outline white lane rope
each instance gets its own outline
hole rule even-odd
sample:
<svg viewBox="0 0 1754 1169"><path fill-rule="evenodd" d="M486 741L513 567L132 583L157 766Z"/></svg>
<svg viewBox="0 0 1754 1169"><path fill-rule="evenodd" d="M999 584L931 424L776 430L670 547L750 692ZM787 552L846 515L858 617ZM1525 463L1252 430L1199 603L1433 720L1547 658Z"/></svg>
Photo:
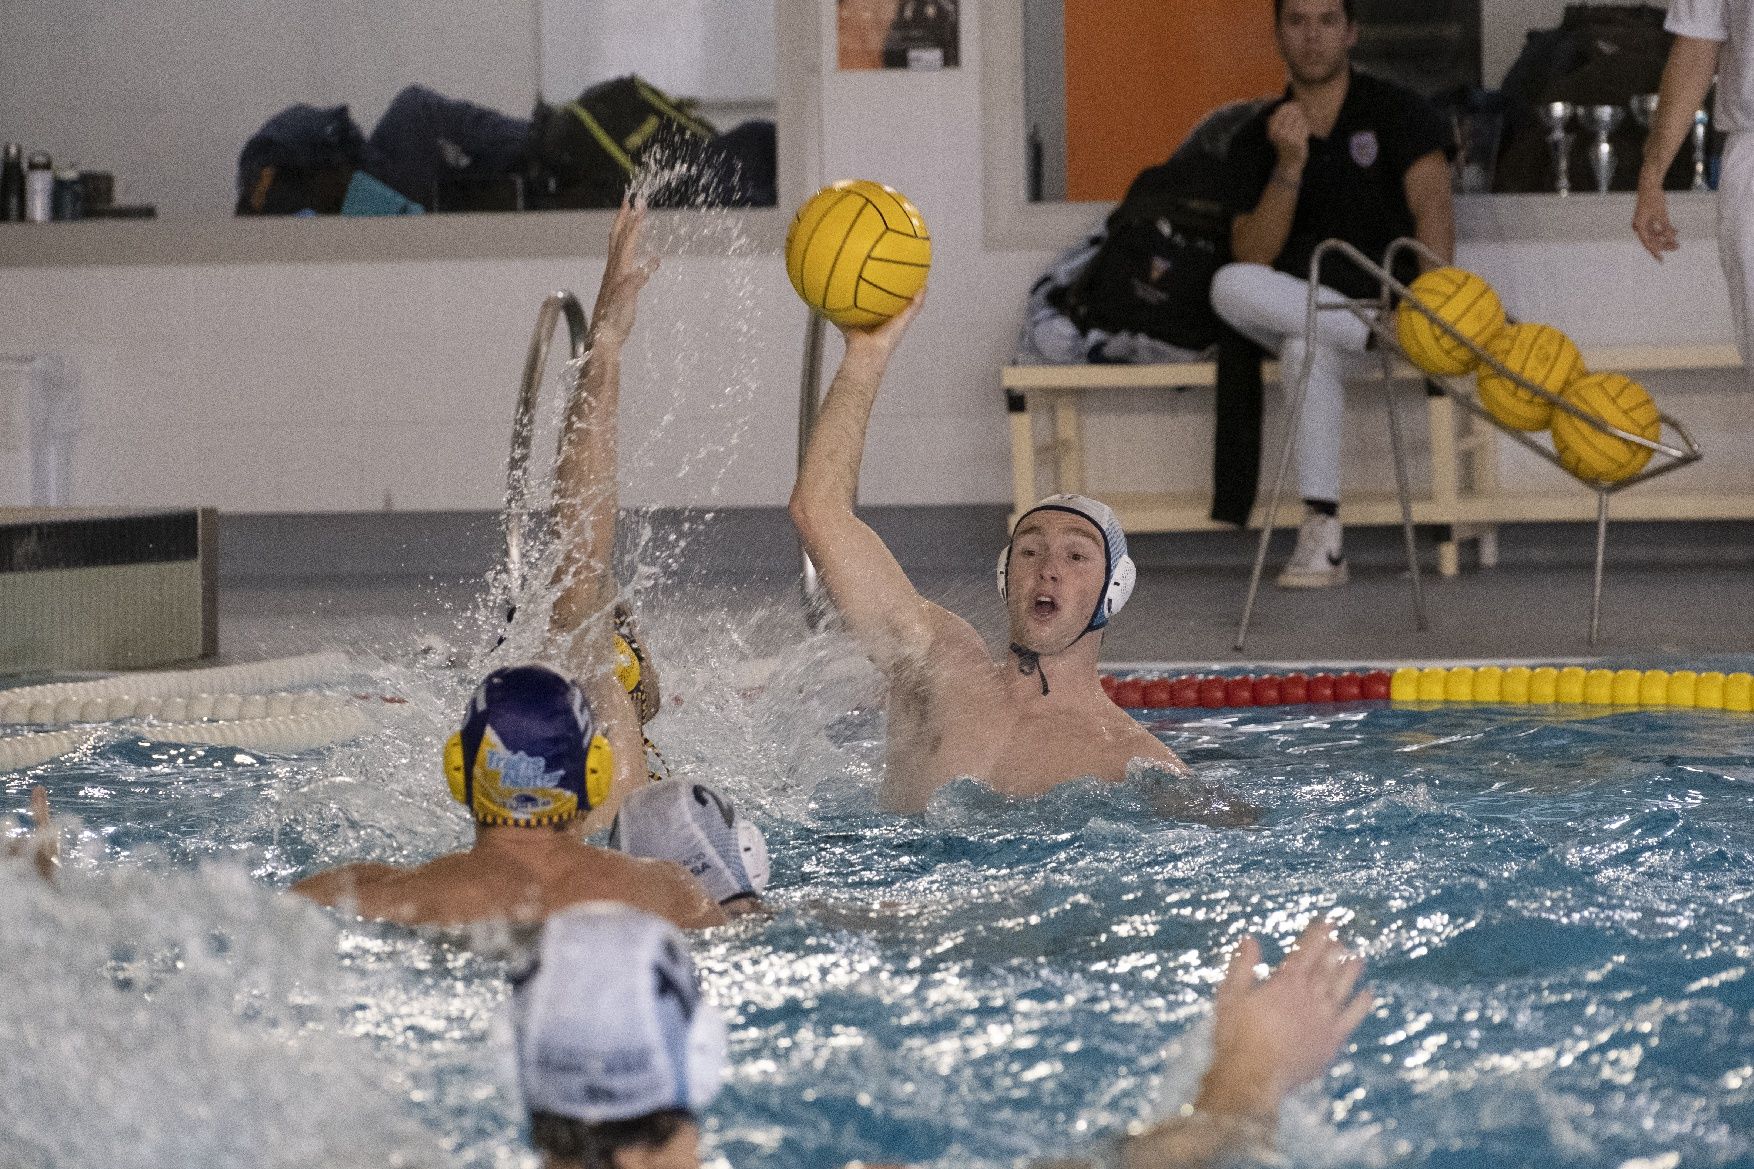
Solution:
<svg viewBox="0 0 1754 1169"><path fill-rule="evenodd" d="M100 739L124 734L157 743L211 745L266 752L287 753L309 750L358 738L377 728L376 722L357 704L329 698L327 706L296 712L227 721L165 722L135 728L85 727L24 734L0 738L0 772L34 767L65 754L85 748Z"/></svg>
<svg viewBox="0 0 1754 1169"><path fill-rule="evenodd" d="M307 655L208 669L133 673L86 681L41 684L0 691L0 724L46 724L155 716L143 714L139 708L143 701L255 695L332 680L349 672L352 667L346 654L329 651Z"/></svg>

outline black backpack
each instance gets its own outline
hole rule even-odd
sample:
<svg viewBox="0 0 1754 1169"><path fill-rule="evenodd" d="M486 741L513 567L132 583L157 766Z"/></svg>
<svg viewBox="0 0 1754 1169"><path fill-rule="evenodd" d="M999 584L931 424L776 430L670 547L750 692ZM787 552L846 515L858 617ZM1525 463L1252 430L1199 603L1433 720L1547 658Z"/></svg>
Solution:
<svg viewBox="0 0 1754 1169"><path fill-rule="evenodd" d="M1673 36L1664 30L1665 10L1648 4L1629 5L1568 5L1558 29L1530 31L1522 52L1507 74L1502 88L1505 120L1493 187L1498 192L1553 192L1556 183L1546 130L1535 111L1542 102L1565 101L1580 105L1610 104L1625 107L1631 96L1657 92ZM1628 116L1610 137L1617 159L1611 190L1634 189L1647 131ZM1594 138L1582 127L1573 124L1569 174L1574 192L1594 189L1590 160ZM1686 189L1692 178L1691 151L1682 151L1666 179L1668 189Z"/></svg>
<svg viewBox="0 0 1754 1169"><path fill-rule="evenodd" d="M509 184L514 191L527 168L531 123L471 102L447 97L423 86L409 85L396 95L368 138L365 167L372 176L410 200L429 209L463 209L473 199L486 199Z"/></svg>
<svg viewBox="0 0 1754 1169"><path fill-rule="evenodd" d="M289 215L304 212L339 214L352 176L366 154L365 139L344 105L321 108L297 103L272 117L245 143L239 157L237 215Z"/></svg>
<svg viewBox="0 0 1754 1169"><path fill-rule="evenodd" d="M677 101L633 74L588 88L577 100L559 108L538 104L531 129L539 179L536 203L550 208L601 208L617 206L634 175L648 163L684 165L695 161L716 132L710 124L692 115L686 103ZM654 206L686 205L698 198L685 177L650 193Z"/></svg>
<svg viewBox="0 0 1754 1169"><path fill-rule="evenodd" d="M1208 299L1212 277L1229 258L1230 213L1223 202L1223 161L1232 135L1261 108L1261 102L1239 102L1221 108L1204 119L1166 162L1141 172L1106 222L1106 238L1080 279L1050 294L1049 302L1083 331L1095 328L1114 333L1139 333L1187 350L1204 350L1218 339L1220 323Z"/></svg>

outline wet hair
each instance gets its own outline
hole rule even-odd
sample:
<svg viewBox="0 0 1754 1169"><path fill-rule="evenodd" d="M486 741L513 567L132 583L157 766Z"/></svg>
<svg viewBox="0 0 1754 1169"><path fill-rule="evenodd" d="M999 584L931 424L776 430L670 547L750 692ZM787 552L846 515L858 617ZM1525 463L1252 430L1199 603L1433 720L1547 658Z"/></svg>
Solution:
<svg viewBox="0 0 1754 1169"><path fill-rule="evenodd" d="M1342 0L1342 9L1348 24L1356 24L1355 0ZM1275 25L1279 24L1282 19L1285 0L1274 0L1274 13Z"/></svg>
<svg viewBox="0 0 1754 1169"><path fill-rule="evenodd" d="M670 1109L651 1113L629 1120L592 1124L570 1117L543 1111L531 1111L531 1144L539 1151L584 1169L614 1169L614 1154L620 1149L639 1146L656 1147L665 1144L695 1118L688 1110Z"/></svg>

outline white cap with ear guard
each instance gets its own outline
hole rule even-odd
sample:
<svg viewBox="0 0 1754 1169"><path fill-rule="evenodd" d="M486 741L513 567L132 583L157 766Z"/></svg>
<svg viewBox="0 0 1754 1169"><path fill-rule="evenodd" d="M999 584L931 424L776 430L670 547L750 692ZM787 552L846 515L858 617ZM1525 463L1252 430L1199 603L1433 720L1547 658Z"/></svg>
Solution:
<svg viewBox="0 0 1754 1169"><path fill-rule="evenodd" d="M1085 632L1100 630L1125 606L1136 584L1137 569L1129 554L1125 533L1113 512L1106 504L1085 496L1070 494L1055 494L1042 500L1020 516L1012 531L1012 538L1028 517L1042 511L1061 511L1080 516L1094 525L1102 536L1107 561L1107 580ZM997 585L1001 597L1006 596L1008 571L1012 545L1009 540L999 554L997 568Z"/></svg>
<svg viewBox="0 0 1754 1169"><path fill-rule="evenodd" d="M519 1078L526 1108L596 1124L634 1119L665 1110L699 1111L719 1092L727 1061L726 1027L718 1010L702 997L696 972L681 932L660 918L623 904L596 902L572 907L551 917L544 928L534 966L514 981L512 1002Z"/></svg>
<svg viewBox="0 0 1754 1169"><path fill-rule="evenodd" d="M635 856L676 862L688 870L720 904L761 893L768 883L769 861L764 839L758 827L740 815L727 797L703 784L666 780L645 785L623 801L611 829L609 846Z"/></svg>

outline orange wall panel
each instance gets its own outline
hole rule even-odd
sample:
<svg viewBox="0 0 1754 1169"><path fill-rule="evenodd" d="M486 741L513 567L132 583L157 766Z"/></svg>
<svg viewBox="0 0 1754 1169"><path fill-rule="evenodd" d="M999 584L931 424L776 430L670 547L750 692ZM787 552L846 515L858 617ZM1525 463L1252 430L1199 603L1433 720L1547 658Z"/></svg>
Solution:
<svg viewBox="0 0 1754 1169"><path fill-rule="evenodd" d="M1284 70L1272 39L1272 0L1064 0L1067 139L1067 199L1118 201L1137 172L1164 160L1207 112L1225 102L1279 92L1285 84Z"/></svg>

